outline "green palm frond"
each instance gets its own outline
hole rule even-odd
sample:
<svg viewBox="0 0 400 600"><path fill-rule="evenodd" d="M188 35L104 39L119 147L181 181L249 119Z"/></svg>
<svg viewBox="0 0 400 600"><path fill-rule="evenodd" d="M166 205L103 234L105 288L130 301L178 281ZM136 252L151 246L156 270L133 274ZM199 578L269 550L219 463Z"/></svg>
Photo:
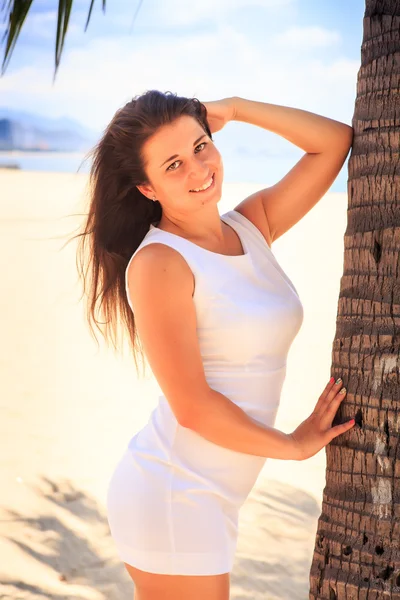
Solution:
<svg viewBox="0 0 400 600"><path fill-rule="evenodd" d="M33 3L33 0L3 0L0 11L4 17L3 22L7 23L2 42L3 45L5 41L5 49L1 75L4 75L19 35L27 15ZM73 0L58 0L58 11L55 54L55 67L54 78L55 78L60 62L73 4ZM90 20L94 3L95 0L90 0L90 4L89 11L84 31L86 31ZM106 8L106 0L102 0L102 8L104 13Z"/></svg>
<svg viewBox="0 0 400 600"><path fill-rule="evenodd" d="M73 0L59 0L58 14L57 23L56 46L55 57L55 67L54 78L55 78L60 61L61 56L64 45L65 36L67 32L71 9L72 8Z"/></svg>
<svg viewBox="0 0 400 600"><path fill-rule="evenodd" d="M87 20L84 31L86 32L90 19L92 11L93 6L94 4L94 0L91 0L91 2L90 6ZM106 5L106 0L102 0L102 7L103 13L105 13Z"/></svg>
<svg viewBox="0 0 400 600"><path fill-rule="evenodd" d="M2 76L5 71L19 35L20 31L31 6L33 0L3 0L3 4L1 8L1 12L4 13L4 23L8 20L8 24L6 28L2 42L2 44L7 37L4 59L2 65Z"/></svg>

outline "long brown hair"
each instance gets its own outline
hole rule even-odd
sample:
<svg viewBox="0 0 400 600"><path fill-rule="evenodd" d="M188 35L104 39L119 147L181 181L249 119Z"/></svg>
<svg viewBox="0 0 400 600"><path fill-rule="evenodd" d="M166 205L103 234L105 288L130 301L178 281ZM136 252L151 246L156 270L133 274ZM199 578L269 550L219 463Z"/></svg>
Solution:
<svg viewBox="0 0 400 600"><path fill-rule="evenodd" d="M87 297L87 318L90 331L97 341L94 325L98 328L107 343L111 342L118 349L118 325L122 323L122 327L127 329L129 343L138 373L138 355L144 358L143 350L136 330L133 312L128 304L125 287L125 272L129 261L149 230L151 224L158 224L162 215L162 208L159 201L150 200L137 189L137 185L149 183L146 175L142 150L144 144L161 126L171 123L182 115L189 115L196 119L212 140L212 135L208 124L206 107L196 98L180 97L173 93L151 90L134 98L116 112L101 138L88 155L93 157L89 178L89 207L82 233L74 237L81 237L77 251L77 266L83 281L83 292ZM106 326L103 331L99 324Z"/></svg>

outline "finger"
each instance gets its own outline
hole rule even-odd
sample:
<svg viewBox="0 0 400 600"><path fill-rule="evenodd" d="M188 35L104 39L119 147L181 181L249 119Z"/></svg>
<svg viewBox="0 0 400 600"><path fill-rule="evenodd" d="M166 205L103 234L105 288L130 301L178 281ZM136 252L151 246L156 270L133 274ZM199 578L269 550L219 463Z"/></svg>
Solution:
<svg viewBox="0 0 400 600"><path fill-rule="evenodd" d="M340 435L348 431L353 428L355 424L355 420L351 418L351 420L341 424L334 427L330 430L330 441L339 435Z"/></svg>
<svg viewBox="0 0 400 600"><path fill-rule="evenodd" d="M325 421L326 425L331 425L334 418L341 403L345 398L347 394L347 389L343 386L336 394L336 395L330 402L325 405L325 411L321 418L321 420Z"/></svg>
<svg viewBox="0 0 400 600"><path fill-rule="evenodd" d="M334 399L337 395L341 388L343 384L343 382L339 377L330 387L330 388L324 398L325 399L321 401L322 410L319 412L325 411L329 405Z"/></svg>
<svg viewBox="0 0 400 600"><path fill-rule="evenodd" d="M336 380L332 386L327 396L327 402L330 403L336 396L338 392L342 387L343 386L343 382L341 378L340 377L336 379Z"/></svg>
<svg viewBox="0 0 400 600"><path fill-rule="evenodd" d="M332 378L328 383L320 396L314 409L314 413L318 413L323 406L325 405L327 398L335 383L335 380Z"/></svg>

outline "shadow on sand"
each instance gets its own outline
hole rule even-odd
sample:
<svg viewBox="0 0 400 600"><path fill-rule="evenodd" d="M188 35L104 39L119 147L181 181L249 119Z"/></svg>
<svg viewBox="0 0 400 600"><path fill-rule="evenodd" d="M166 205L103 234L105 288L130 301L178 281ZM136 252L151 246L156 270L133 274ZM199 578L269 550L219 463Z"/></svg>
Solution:
<svg viewBox="0 0 400 600"><path fill-rule="evenodd" d="M43 476L36 486L29 486L29 493L36 495L36 506L45 507L47 511L29 516L21 514L10 508L2 508L1 530L3 539L11 545L9 569L5 563L0 568L0 599L5 600L37 600L47 598L59 600L132 600L133 584L117 555L110 535L105 509L95 498L78 489L69 481L55 481ZM303 600L308 597L309 573L320 507L314 498L305 492L277 481L265 479L258 482L243 506L240 514L238 547L231 579L231 600Z"/></svg>

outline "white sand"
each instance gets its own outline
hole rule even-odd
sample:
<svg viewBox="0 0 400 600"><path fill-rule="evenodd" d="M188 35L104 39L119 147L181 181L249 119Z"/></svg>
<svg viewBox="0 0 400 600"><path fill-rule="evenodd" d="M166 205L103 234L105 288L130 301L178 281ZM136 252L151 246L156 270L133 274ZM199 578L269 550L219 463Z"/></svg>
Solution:
<svg viewBox="0 0 400 600"><path fill-rule="evenodd" d="M0 170L0 248L2 284L1 406L0 597L4 599L63 599L123 600L132 598L133 586L114 549L106 518L105 497L109 476L131 436L144 425L157 400L159 388L152 377L137 382L133 360L127 351L121 357L103 345L99 351L87 328L75 262L76 242L63 247L67 239L76 233L82 217L67 216L81 211L86 175L34 173ZM269 460L241 513L238 549L232 576L232 600L303 600L307 598L309 574L325 478L325 450L305 462ZM340 280L343 267L343 236L346 225L347 194L327 194L300 223L274 243L273 251L298 290L305 309L304 323L290 350L286 380L276 426L288 433L309 415L329 378ZM221 214L263 185L226 183L220 207Z"/></svg>

